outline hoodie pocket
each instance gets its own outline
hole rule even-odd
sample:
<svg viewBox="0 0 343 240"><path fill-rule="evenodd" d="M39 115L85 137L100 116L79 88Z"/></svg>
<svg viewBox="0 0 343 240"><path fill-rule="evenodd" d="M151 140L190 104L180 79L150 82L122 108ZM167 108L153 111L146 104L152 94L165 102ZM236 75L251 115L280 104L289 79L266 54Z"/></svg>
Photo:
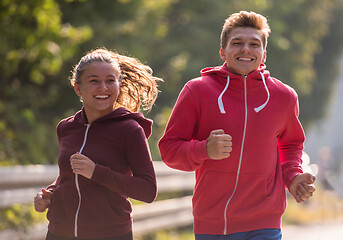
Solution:
<svg viewBox="0 0 343 240"><path fill-rule="evenodd" d="M105 226L124 223L125 222L130 221L131 215L131 203L125 197L120 195L116 193L111 192L103 188L99 188L98 190L94 191L84 191L79 215L79 224L83 226Z"/></svg>
<svg viewBox="0 0 343 240"><path fill-rule="evenodd" d="M193 197L193 213L195 218L219 220L217 219L223 219L226 204L228 200L232 194L235 186L236 180L236 173L216 172L208 172L199 182L196 187Z"/></svg>
<svg viewBox="0 0 343 240"><path fill-rule="evenodd" d="M56 224L67 226L73 226L76 211L78 202L78 196L75 187L70 187L63 185L59 185L61 186L56 187L53 193L47 215L47 218L52 222Z"/></svg>
<svg viewBox="0 0 343 240"><path fill-rule="evenodd" d="M262 175L253 173L240 173L236 191L233 193L236 183L236 173L218 172L207 172L196 186L193 198L193 213L195 218L211 220L223 220L225 214L229 215L237 219L250 214L262 214L265 212L276 212L278 213L284 211L284 206L282 198L282 193L285 190L277 184L273 188L274 181L268 182L266 177ZM271 191L267 191L267 185L271 185ZM226 213L225 208L227 203L229 204ZM228 202L232 195L234 194L229 203Z"/></svg>

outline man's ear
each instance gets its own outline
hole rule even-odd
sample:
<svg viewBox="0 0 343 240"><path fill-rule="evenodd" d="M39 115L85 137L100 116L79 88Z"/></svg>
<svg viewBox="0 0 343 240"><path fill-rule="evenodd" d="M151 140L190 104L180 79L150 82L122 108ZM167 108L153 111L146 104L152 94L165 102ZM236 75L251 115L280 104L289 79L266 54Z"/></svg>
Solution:
<svg viewBox="0 0 343 240"><path fill-rule="evenodd" d="M262 60L261 63L265 64L267 56L266 53L266 49L263 54Z"/></svg>
<svg viewBox="0 0 343 240"><path fill-rule="evenodd" d="M79 97L83 96L82 95L80 89L80 85L76 83L74 83L74 90Z"/></svg>
<svg viewBox="0 0 343 240"><path fill-rule="evenodd" d="M221 47L219 52L222 60L225 61L226 61L226 59L225 50L222 48Z"/></svg>

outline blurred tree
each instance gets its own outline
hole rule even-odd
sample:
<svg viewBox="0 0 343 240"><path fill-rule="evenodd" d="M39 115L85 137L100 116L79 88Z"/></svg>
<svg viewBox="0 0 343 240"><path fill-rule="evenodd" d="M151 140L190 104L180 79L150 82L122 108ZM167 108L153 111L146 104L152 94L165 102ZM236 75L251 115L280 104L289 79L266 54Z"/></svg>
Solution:
<svg viewBox="0 0 343 240"><path fill-rule="evenodd" d="M243 9L260 13L268 17L272 30L268 48L267 66L272 75L295 88L299 94L301 109L301 119L305 128L315 119L323 116L335 77L333 69L342 48L341 12L343 4L342 0L290 0L286 2L274 0L215 0L210 2L206 0L119 0L112 1L72 0L59 1L51 0L34 0L29 2L2 0L0 7L1 58L6 60L0 67L3 74L0 80L3 86L0 90L0 161L5 159L13 163L21 163L54 162L58 150L54 128L59 119L75 112L81 106L68 81L71 69L85 52L98 47L103 47L136 57L153 68L156 76L164 78L165 82L160 84L161 93L152 111L146 114L155 121L153 132L150 142L153 159L159 159L157 141L162 134L172 108L180 90L189 79L199 76L201 68L223 64L219 56L220 31L225 19L231 14Z"/></svg>
<svg viewBox="0 0 343 240"><path fill-rule="evenodd" d="M163 132L167 120L178 93L187 80L200 75L199 71L204 67L223 64L218 53L221 28L225 19L231 14L240 10L254 11L263 14L268 18L272 31L269 41L267 57L267 67L275 77L295 88L299 95L301 111L300 118L305 129L316 119L323 118L333 84L336 79L334 68L343 47L342 40L343 36L342 29L338 27L343 23L341 13L343 2L338 0L323 1L319 0L290 0L286 2L274 0L249 0L245 1L227 0L220 0L212 1L198 0L195 5L193 1L174 1L163 21L168 23L168 34L160 41L154 44L157 54L153 54L148 60L166 80L162 87L162 93L158 100L159 112L155 115L155 139L159 138Z"/></svg>
<svg viewBox="0 0 343 240"><path fill-rule="evenodd" d="M66 73L70 72L72 65L76 64L82 55L89 50L100 47L105 47L123 54L138 58L142 62L151 66L155 71L155 76L164 77L163 72L159 63L163 63L164 51L160 49L168 45L164 41L168 33L169 27L165 17L171 6L175 0L126 0L108 1L104 0L90 1L71 1L60 2L60 7L63 14L63 21L75 27L82 27L89 26L93 31L93 37L78 46L80 50L69 61L65 63L63 71ZM153 134L149 141L153 159L159 159L159 152L157 148L157 142L162 130L161 126L153 124ZM148 117L153 118L161 110L161 106L158 101L150 113L145 113ZM74 107L75 112L80 106L76 100L73 103L69 102L69 107ZM173 44L175 52L182 44ZM165 105L170 104L166 98Z"/></svg>
<svg viewBox="0 0 343 240"><path fill-rule="evenodd" d="M55 114L52 110L54 102L62 97L60 83L54 77L61 67L64 61L74 55L77 45L91 36L91 28L75 28L70 25L61 23L61 14L58 4L53 0L35 0L29 1L11 0L1 0L0 5L0 58L2 59L0 67L1 76L0 101L0 163L5 164L54 162L56 157L56 150L57 146L53 124L55 124ZM50 108L48 112L43 111Z"/></svg>
<svg viewBox="0 0 343 240"><path fill-rule="evenodd" d="M240 10L255 11L268 17L272 30L268 47L267 65L272 75L295 88L299 94L301 109L301 120L306 129L313 120L323 117L336 79L338 58L342 55L343 41L343 14L343 0L290 0L286 1L272 0L137 0L66 0L62 1L52 0L0 0L0 72L0 164L56 163L58 147L55 131L55 126L60 119L77 111L81 105L68 80L72 66L76 64L85 52L98 47L103 47L136 57L153 68L156 76L164 78L165 82L160 84L161 93L152 111L146 115L154 120L153 134L149 140L153 159L158 161L159 157L157 142L163 132L178 94L185 83L192 78L199 76L202 68L222 64L219 54L221 28L226 18L231 14ZM4 219L10 219L12 225L22 226L22 222L13 215L18 209L12 209L5 213ZM25 221L32 221L30 214L26 214Z"/></svg>
<svg viewBox="0 0 343 240"><path fill-rule="evenodd" d="M343 37L343 31L337 31L334 26L343 23L341 18L335 9L343 6L342 2L337 0L319 1L291 0L286 6L279 1L273 1L273 4L268 4L267 16L269 16L272 29L272 33L267 61L268 66L274 75L286 83L295 88L299 95L300 107L300 120L306 130L314 120L323 117L326 109L331 91L331 87L337 78L337 74L333 74L334 65L333 63L337 61L343 45L336 40ZM337 42L336 55L327 54L334 45L329 46L324 43L329 39ZM322 63L322 67L315 63L323 59L327 59L328 55L331 55L328 61ZM284 9L281 11L275 11L275 9ZM319 89L320 95L317 94Z"/></svg>
<svg viewBox="0 0 343 240"><path fill-rule="evenodd" d="M308 128L314 121L323 117L328 113L328 107L331 101L331 94L336 86L337 78L340 70L339 67L339 60L342 56L343 48L343 13L343 1L339 4L336 0L332 13L332 21L327 32L329 33L322 39L320 49L315 55L314 62L315 76L312 81L312 90L310 94L302 95L300 97L300 101L303 119Z"/></svg>
<svg viewBox="0 0 343 240"><path fill-rule="evenodd" d="M319 0L290 0L286 2L273 0L249 0L245 1L227 0L220 0L212 1L210 5L206 0L199 0L196 5L193 1L179 1L174 3L166 18L170 24L169 34L165 37L163 46L168 46L169 54L164 51L157 51L168 56L163 57L166 61L162 62L157 58L152 58L152 63L160 61L158 66L167 81L164 83L159 101L163 101L163 106L172 106L168 101L175 100L176 94L187 80L199 75L200 68L222 64L219 54L219 38L224 19L233 13L242 9L261 13L267 17L272 30L267 49L267 67L275 77L295 88L299 95L301 107L301 121L306 129L314 119L323 118L335 77L333 67L341 51L343 45L341 41L343 35L338 26L343 23L341 15L337 9L342 9L342 2L338 0L323 1ZM174 65L183 67L181 72L173 68ZM330 73L329 79L318 84L321 78L327 78ZM176 51L170 46L179 44ZM336 44L325 44L329 41ZM320 61L320 65L316 63Z"/></svg>

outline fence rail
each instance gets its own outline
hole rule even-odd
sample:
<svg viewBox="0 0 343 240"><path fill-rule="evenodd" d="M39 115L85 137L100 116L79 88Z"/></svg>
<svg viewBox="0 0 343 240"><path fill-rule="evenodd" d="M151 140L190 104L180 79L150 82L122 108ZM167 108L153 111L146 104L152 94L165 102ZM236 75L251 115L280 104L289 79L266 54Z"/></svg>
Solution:
<svg viewBox="0 0 343 240"><path fill-rule="evenodd" d="M15 204L26 204L32 202L35 195L44 187L54 181L58 173L58 167L54 165L32 165L28 166L22 166L0 167L0 209L12 206ZM135 236L150 233L162 229L191 225L193 220L191 209L191 195L178 198L156 201L150 204L141 204L133 206L133 230ZM169 168L161 162L154 161L155 172L156 170L158 193L164 193L178 191L191 191L194 186L194 177L193 173L174 170ZM47 229L47 222L34 226L24 233L11 230L6 230L0 233L0 239L9 240L43 240Z"/></svg>

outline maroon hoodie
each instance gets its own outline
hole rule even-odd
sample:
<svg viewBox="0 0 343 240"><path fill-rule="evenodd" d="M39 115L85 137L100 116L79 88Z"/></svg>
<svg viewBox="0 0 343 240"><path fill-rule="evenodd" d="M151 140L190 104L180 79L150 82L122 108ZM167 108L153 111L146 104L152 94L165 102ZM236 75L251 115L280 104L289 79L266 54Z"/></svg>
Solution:
<svg viewBox="0 0 343 240"><path fill-rule="evenodd" d="M132 113L124 108L119 108L109 114L96 120L92 124L88 124L84 109L78 112L73 116L62 120L57 127L57 133L60 146L58 158L58 162L60 173L55 183L48 187L53 193L47 216L49 220L49 231L57 235L68 237L77 237L85 239L112 237L126 234L132 230L131 204L127 197L146 202L151 202L155 199L157 190L155 174L152 163L147 140L151 133L152 121L143 117L142 113ZM70 164L70 156L77 152L82 153L96 163L95 169L91 180L73 173Z"/></svg>

